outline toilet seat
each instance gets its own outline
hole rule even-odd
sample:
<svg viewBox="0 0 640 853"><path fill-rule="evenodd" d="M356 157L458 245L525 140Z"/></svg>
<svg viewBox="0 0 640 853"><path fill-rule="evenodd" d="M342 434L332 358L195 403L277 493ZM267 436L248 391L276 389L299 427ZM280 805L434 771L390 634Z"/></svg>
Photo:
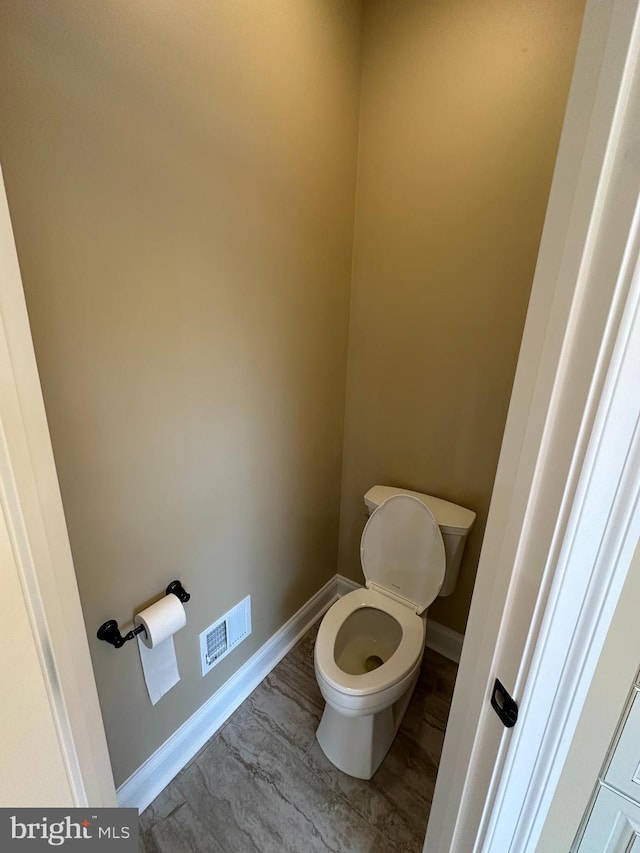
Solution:
<svg viewBox="0 0 640 853"><path fill-rule="evenodd" d="M385 690L404 678L421 658L424 646L424 620L407 606L375 590L364 588L348 593L331 606L322 620L315 643L315 655L316 667L321 677L335 690L353 696L369 695ZM400 624L402 636L398 646L388 660L376 669L364 674L352 675L343 671L335 661L334 650L338 631L348 617L356 610L364 607L378 609L389 614Z"/></svg>
<svg viewBox="0 0 640 853"><path fill-rule="evenodd" d="M352 696L368 696L387 689L403 679L419 661L423 653L425 625L420 615L436 597L444 580L446 562L444 544L439 528L431 511L417 498L407 495L393 495L377 508L367 522L361 539L361 557L367 588L356 590L344 596L329 609L322 620L315 643L316 668L321 678L334 690ZM396 649L386 662L371 672L354 675L343 671L335 660L335 645L340 628L354 611L366 606L388 613L400 624L401 638Z"/></svg>
<svg viewBox="0 0 640 853"><path fill-rule="evenodd" d="M398 494L390 497L374 511L368 520L363 532L361 542L361 561L367 587L374 587L415 608L416 613L421 614L436 598L445 579L446 561L444 542L438 524L429 508L417 498L406 494Z"/></svg>

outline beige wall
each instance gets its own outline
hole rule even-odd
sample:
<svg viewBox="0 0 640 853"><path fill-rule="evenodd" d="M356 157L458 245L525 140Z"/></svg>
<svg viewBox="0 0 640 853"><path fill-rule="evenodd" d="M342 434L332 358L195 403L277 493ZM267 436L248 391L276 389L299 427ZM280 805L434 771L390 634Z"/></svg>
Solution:
<svg viewBox="0 0 640 853"><path fill-rule="evenodd" d="M349 348L348 387L341 518L339 570L361 580L358 545L364 519L362 495L373 483L388 483L434 494L476 510L478 519L467 546L457 591L430 607L430 616L457 631L464 631L492 487L581 21L584 0L457 0L373 0L368 4L364 27L358 174Z"/></svg>
<svg viewBox="0 0 640 853"><path fill-rule="evenodd" d="M359 4L328 0L271 0L266 4L222 0L172 4L125 0L88 3L77 0L0 0L0 149L72 547L116 782L121 783L335 572L343 431L347 328L357 127ZM187 627L175 637L182 682L152 708L145 693L135 646L117 651L94 638L96 628L108 617L125 624L175 576L192 592ZM248 593L253 597L253 634L203 680L199 672L198 633Z"/></svg>

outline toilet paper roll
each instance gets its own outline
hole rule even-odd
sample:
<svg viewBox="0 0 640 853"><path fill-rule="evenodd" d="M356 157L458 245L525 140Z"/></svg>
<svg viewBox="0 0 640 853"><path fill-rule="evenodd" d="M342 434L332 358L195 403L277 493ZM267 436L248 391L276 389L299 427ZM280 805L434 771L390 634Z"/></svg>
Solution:
<svg viewBox="0 0 640 853"><path fill-rule="evenodd" d="M183 605L175 594L169 594L135 616L135 624L144 626L145 632L139 636L147 648L152 649L186 625L186 613Z"/></svg>
<svg viewBox="0 0 640 853"><path fill-rule="evenodd" d="M174 633L186 625L186 615L183 605L174 594L169 595L137 614L134 621L136 625L144 625L145 631L137 635L139 652L146 685L152 704L156 704L159 699L180 680L173 638Z"/></svg>

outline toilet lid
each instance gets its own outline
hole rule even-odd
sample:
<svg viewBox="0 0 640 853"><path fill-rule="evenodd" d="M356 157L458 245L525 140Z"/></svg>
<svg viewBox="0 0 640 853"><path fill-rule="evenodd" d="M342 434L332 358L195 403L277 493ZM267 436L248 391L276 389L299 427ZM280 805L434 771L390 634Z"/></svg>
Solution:
<svg viewBox="0 0 640 853"><path fill-rule="evenodd" d="M364 529L361 541L361 559L364 574L368 588L373 584L416 605L417 613L422 613L436 598L444 580L446 562L444 544L440 530L431 511L419 499L406 495L394 495L388 499L373 512Z"/></svg>

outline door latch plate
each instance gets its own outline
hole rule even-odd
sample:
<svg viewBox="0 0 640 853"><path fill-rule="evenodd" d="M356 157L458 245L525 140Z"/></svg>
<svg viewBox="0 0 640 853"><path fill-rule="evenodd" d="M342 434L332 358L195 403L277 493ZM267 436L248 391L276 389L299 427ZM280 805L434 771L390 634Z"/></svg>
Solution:
<svg viewBox="0 0 640 853"><path fill-rule="evenodd" d="M511 696L500 681L496 678L491 697L491 704L505 727L510 728L514 726L517 720L518 714L518 707L516 702Z"/></svg>

